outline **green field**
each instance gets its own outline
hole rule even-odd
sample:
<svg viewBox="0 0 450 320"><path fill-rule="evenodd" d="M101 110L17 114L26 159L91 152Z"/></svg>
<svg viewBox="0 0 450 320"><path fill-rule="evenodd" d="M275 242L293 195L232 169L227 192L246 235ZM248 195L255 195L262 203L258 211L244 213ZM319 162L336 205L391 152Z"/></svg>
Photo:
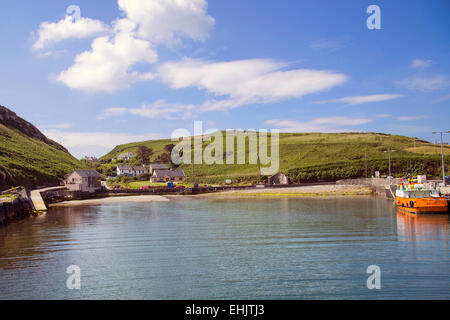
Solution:
<svg viewBox="0 0 450 320"><path fill-rule="evenodd" d="M392 172L394 176L403 176L409 173L436 176L440 175L440 148L431 143L414 138L401 136L376 133L339 133L333 134L309 133L286 133L280 135L280 171L288 175L293 182L335 181L341 179L365 177L366 157L367 159L367 170L369 178L376 171L380 171L382 175L388 175L388 154L384 151L395 150L392 154ZM233 184L254 183L259 182L258 165L248 164L248 151L249 145L247 140L246 146L247 164L239 165L194 165L194 176L192 176L192 165L184 165L180 166L188 176L188 182L215 184L224 184L226 179L231 179ZM132 151L136 154L142 145L152 149L154 153L150 160L155 161L157 157L165 153L164 149L167 145L177 143L170 140L154 140L127 144L118 146L99 160L106 162L124 152ZM104 163L99 169L104 169L112 165ZM445 150L446 154L450 154L450 148L446 145ZM211 143L203 142L203 149ZM263 180L268 178L263 176Z"/></svg>

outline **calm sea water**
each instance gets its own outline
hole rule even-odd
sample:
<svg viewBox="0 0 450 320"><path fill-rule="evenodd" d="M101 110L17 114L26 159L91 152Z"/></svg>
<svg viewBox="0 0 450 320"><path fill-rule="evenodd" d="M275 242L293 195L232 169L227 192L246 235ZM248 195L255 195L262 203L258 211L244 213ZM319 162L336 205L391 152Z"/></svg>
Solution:
<svg viewBox="0 0 450 320"><path fill-rule="evenodd" d="M8 226L0 229L0 299L308 299L450 299L449 220L447 215L415 216L397 212L390 201L368 197L363 198L313 199L227 200L179 200L168 202L143 204L131 203L87 207L53 208L45 215ZM365 272L370 264L381 267L381 290L368 290L366 284L369 275ZM74 264L81 268L81 290L68 290L66 268Z"/></svg>

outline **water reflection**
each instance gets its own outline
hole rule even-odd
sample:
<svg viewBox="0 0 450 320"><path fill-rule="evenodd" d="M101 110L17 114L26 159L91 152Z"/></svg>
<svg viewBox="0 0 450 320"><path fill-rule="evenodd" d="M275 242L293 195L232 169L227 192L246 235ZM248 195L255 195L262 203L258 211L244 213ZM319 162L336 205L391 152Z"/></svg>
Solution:
<svg viewBox="0 0 450 320"><path fill-rule="evenodd" d="M83 214L83 209L75 207L69 207L57 212L51 212L35 217L14 223L6 227L0 228L0 269L24 269L38 266L51 258L51 254L58 248L72 241L72 235L79 225L80 226L95 222L99 208L95 207L90 208L89 215Z"/></svg>
<svg viewBox="0 0 450 320"><path fill-rule="evenodd" d="M437 240L448 240L448 225L449 221L448 214L418 214L420 215L405 212L398 210L397 215L397 225L398 241L414 241Z"/></svg>

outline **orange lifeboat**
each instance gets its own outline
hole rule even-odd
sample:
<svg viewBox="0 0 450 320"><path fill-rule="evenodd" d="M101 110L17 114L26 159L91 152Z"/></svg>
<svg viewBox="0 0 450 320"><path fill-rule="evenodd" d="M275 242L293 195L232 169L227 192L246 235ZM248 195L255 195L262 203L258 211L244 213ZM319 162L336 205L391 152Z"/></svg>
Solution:
<svg viewBox="0 0 450 320"><path fill-rule="evenodd" d="M417 214L424 213L441 213L448 212L448 203L447 198L440 196L437 190L427 187L422 184L411 182L413 183L402 183L398 185L395 196L395 202L399 209L406 212Z"/></svg>

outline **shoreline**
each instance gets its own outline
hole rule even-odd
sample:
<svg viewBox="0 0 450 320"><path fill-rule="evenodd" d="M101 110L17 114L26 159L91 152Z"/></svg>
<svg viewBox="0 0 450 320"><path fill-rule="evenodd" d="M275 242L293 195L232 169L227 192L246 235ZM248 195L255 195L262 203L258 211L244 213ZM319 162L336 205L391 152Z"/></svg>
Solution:
<svg viewBox="0 0 450 320"><path fill-rule="evenodd" d="M252 198L258 199L277 198L319 198L370 196L376 195L372 187L358 185L321 185L317 186L305 186L290 188L266 188L247 190L241 190L225 191L192 195L143 195L133 196L125 195L111 196L103 198L83 200L73 200L50 204L49 207L63 207L78 206L101 205L127 203L166 202L187 199L193 200L196 199L229 199Z"/></svg>
<svg viewBox="0 0 450 320"><path fill-rule="evenodd" d="M55 203L49 205L50 208L55 207L62 207L81 206L102 205L109 204L132 203L140 203L163 202L169 202L170 200L166 197L158 195L140 195L138 196L120 196L101 198L96 199L78 200L74 200Z"/></svg>

